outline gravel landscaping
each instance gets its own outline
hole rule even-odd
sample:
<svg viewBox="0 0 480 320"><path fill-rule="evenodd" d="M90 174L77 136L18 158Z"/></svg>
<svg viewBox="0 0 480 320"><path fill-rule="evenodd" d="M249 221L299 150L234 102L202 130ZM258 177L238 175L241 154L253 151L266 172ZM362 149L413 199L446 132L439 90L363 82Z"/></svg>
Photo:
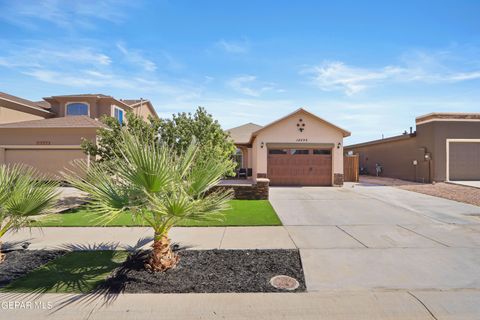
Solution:
<svg viewBox="0 0 480 320"><path fill-rule="evenodd" d="M18 250L14 251L6 252L6 258L4 262L0 264L0 288L8 284L12 281L25 275L35 269L65 254L65 251L30 250Z"/></svg>
<svg viewBox="0 0 480 320"><path fill-rule="evenodd" d="M361 176L360 179L360 183L374 184L397 187L401 189L420 193L438 197L456 201L474 205L480 206L480 189L472 187L440 182L433 184L424 184L402 180L385 177Z"/></svg>
<svg viewBox="0 0 480 320"><path fill-rule="evenodd" d="M430 184L408 185L401 186L400 188L405 190L417 192L429 195L443 198L456 201L474 205L480 206L480 189L472 187L457 185L446 183L438 183L434 184Z"/></svg>
<svg viewBox="0 0 480 320"><path fill-rule="evenodd" d="M144 264L148 251L141 252L127 260L121 268L117 269L113 276L105 282L109 292L140 293L210 293L233 292L296 292L305 291L305 282L300 257L298 250L187 250L179 252L180 262L176 268L163 273L152 273L145 270ZM288 291L274 288L270 283L271 278L278 275L285 275L296 279L299 283L299 287L292 291Z"/></svg>

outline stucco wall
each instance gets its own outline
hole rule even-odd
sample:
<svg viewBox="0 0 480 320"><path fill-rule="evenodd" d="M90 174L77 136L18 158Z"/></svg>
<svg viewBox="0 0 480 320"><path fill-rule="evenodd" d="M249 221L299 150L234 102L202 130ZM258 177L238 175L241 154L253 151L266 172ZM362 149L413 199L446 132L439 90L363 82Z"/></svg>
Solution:
<svg viewBox="0 0 480 320"><path fill-rule="evenodd" d="M425 146L429 147L432 154L433 174L433 179L436 181L444 181L446 178L446 139L480 139L480 121L433 121L417 125L417 135L419 138L418 146Z"/></svg>
<svg viewBox="0 0 480 320"><path fill-rule="evenodd" d="M107 98L103 99L99 99L95 97L81 97L77 98L71 97L59 97L56 102L52 102L51 105L52 110L56 113L58 117L65 117L66 105L74 102L85 103L89 104L90 117L94 119L100 119L104 115L112 116L112 105L116 105L118 107L122 109L126 112L130 110L128 107L121 105L113 99Z"/></svg>
<svg viewBox="0 0 480 320"><path fill-rule="evenodd" d="M416 137L405 140L393 141L361 147L349 147L345 148L346 152L351 151L360 155L360 167L367 167L370 174L375 174L375 163L380 163L384 168L383 176L422 182L445 181L446 177L446 139L480 139L480 121L443 121L433 121L417 125L416 130ZM431 154L431 161L424 161L425 152ZM416 168L412 165L412 160L417 160L418 164Z"/></svg>
<svg viewBox="0 0 480 320"><path fill-rule="evenodd" d="M429 165L428 161L424 161L424 150L418 148L418 136L409 137L405 135L405 139L395 141L391 141L362 147L345 148L346 152L351 151L355 154L359 154L359 164L360 168L367 168L369 174L376 175L376 163L380 164L383 168L382 176L412 181L428 182L429 178ZM417 159L417 166L414 166L413 161Z"/></svg>
<svg viewBox="0 0 480 320"><path fill-rule="evenodd" d="M44 119L44 117L24 112L1 106L0 107L0 124L8 123L12 123L25 121L36 120Z"/></svg>
<svg viewBox="0 0 480 320"><path fill-rule="evenodd" d="M82 159L87 160L88 158L79 147L83 137L95 142L96 136L96 128L51 128L19 129L11 128L9 129L0 129L0 164L23 163L34 167L42 173L47 175L51 178L58 179L62 179L57 175L66 168L73 169L70 162L75 159Z"/></svg>
<svg viewBox="0 0 480 320"><path fill-rule="evenodd" d="M0 162L7 164L12 164L19 163L33 167L41 173L47 176L51 179L63 180L59 172L70 170L75 171L76 167L74 165L73 161L78 160L88 161L88 157L80 148L72 149L56 149L50 146L42 149L18 149L20 148L4 149L0 148Z"/></svg>
<svg viewBox="0 0 480 320"><path fill-rule="evenodd" d="M96 136L96 128L37 128L33 129L17 128L0 129L0 145L80 145L82 137L94 141Z"/></svg>
<svg viewBox="0 0 480 320"><path fill-rule="evenodd" d="M147 121L149 116L154 117L155 119L155 114L151 112L150 108L148 107L147 103L143 103L143 105L141 106L135 107L133 110L136 115L140 116L146 121Z"/></svg>
<svg viewBox="0 0 480 320"><path fill-rule="evenodd" d="M334 145L332 150L333 166L333 174L343 174L343 135L341 131L321 121L306 113L299 113L285 119L275 124L260 132L252 144L253 177L257 177L259 174L267 174L267 158L268 154L267 143L297 143L300 148L302 144L325 143ZM304 131L300 132L297 126L299 119L303 119L301 123L305 123ZM341 146L338 150L336 145L341 142ZM263 141L264 147L260 147Z"/></svg>

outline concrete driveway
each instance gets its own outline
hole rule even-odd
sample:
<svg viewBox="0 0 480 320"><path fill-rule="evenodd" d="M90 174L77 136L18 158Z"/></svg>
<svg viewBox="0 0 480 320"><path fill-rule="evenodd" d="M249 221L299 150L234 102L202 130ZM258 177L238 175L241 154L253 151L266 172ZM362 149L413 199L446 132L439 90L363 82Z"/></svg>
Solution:
<svg viewBox="0 0 480 320"><path fill-rule="evenodd" d="M480 292L480 207L470 205L386 186L347 184L343 188L287 187L271 188L271 202L295 244L300 250L306 277L307 287L310 292L336 290L405 290L417 298L421 296L438 299L438 303L449 300L459 303L456 297L477 297ZM443 308L430 300L433 308ZM443 294L430 294L432 290Z"/></svg>

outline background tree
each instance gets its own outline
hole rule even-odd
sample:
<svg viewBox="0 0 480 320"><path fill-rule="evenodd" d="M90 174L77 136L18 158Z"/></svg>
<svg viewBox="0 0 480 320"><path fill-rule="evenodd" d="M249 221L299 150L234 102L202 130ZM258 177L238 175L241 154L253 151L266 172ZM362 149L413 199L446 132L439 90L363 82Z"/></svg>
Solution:
<svg viewBox="0 0 480 320"><path fill-rule="evenodd" d="M132 113L127 113L126 118L127 120L125 125L120 125L116 119L112 117L103 117L102 122L107 125L110 129L99 129L98 134L98 143L96 144L86 140L82 141L82 147L85 152L93 156L98 156L102 162L116 159L116 155L120 153L123 146L118 143L122 128L126 128L127 131L134 135L154 141L158 140L167 145L178 155L185 152L194 138L195 138L200 147L200 152L197 163L205 161L211 156L217 157L226 163L225 175L233 175L236 164L233 159L236 148L228 133L223 130L218 122L200 106L194 114L188 113L182 113L174 114L171 119L156 119L150 118L147 123L140 117Z"/></svg>
<svg viewBox="0 0 480 320"><path fill-rule="evenodd" d="M123 147L119 154L114 174L104 168L105 163L94 163L88 167L84 161L77 162L77 166L81 169L79 175L77 170L64 173L64 178L75 187L89 194L89 206L92 212L99 214L106 224L123 212L129 212L138 220L151 226L154 232L153 249L145 266L152 271L164 271L174 267L178 262L178 256L171 248L168 233L170 229L184 219L201 220L211 219L226 210L232 194L230 190L209 190L219 182L229 163L211 154L207 161L200 160L201 147L194 139L183 153L177 154L165 143L157 143L147 137L133 135L126 128L120 131L119 139Z"/></svg>
<svg viewBox="0 0 480 320"><path fill-rule="evenodd" d="M144 137L153 141L157 138L160 121L151 117L147 121L131 112L126 112L126 125L121 125L115 117L103 116L101 120L109 129L100 128L97 132L98 139L97 143L84 139L82 142L81 146L84 152L94 157L98 156L100 162L110 161L115 159L117 154L119 154L122 147L118 143L122 128L124 128L132 134Z"/></svg>
<svg viewBox="0 0 480 320"><path fill-rule="evenodd" d="M2 238L9 230L17 230L22 227L26 227L30 225L31 217L42 214L49 213L56 203L58 198L58 183L52 180L48 181L46 177L41 175L31 167L19 165L0 165L0 249L1 251ZM5 259L5 255L0 252L0 264Z"/></svg>
<svg viewBox="0 0 480 320"><path fill-rule="evenodd" d="M211 156L220 158L227 163L227 174L232 175L236 165L233 159L236 149L234 144L228 133L223 130L218 121L213 119L212 115L208 113L204 108L199 107L194 114L184 112L172 115L172 119L161 119L159 122L159 135L161 140L169 145L179 154L186 151L192 141L194 136L201 148L203 156L201 154L200 158L207 158Z"/></svg>

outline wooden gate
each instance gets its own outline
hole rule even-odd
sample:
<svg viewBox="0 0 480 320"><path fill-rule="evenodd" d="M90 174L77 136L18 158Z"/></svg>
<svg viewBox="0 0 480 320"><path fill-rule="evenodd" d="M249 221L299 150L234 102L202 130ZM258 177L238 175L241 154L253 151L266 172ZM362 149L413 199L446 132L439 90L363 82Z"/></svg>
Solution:
<svg viewBox="0 0 480 320"><path fill-rule="evenodd" d="M358 182L359 180L359 156L358 154L356 155L348 155L344 156L344 181L349 182Z"/></svg>

